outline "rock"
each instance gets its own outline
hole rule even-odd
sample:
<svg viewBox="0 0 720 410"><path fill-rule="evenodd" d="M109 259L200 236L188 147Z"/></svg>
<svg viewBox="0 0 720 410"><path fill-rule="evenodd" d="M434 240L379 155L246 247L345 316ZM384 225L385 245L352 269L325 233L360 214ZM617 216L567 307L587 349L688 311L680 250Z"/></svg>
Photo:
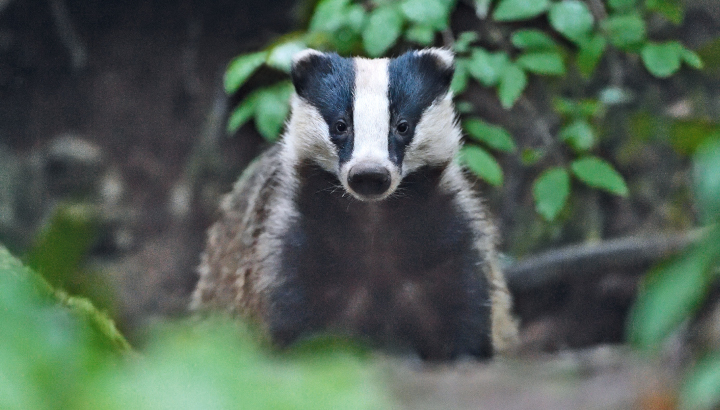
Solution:
<svg viewBox="0 0 720 410"><path fill-rule="evenodd" d="M47 177L48 187L51 194L56 196L73 197L92 195L96 193L100 181L103 164L103 156L100 147L78 136L71 134L63 134L50 141L46 150L46 163L44 169Z"/></svg>

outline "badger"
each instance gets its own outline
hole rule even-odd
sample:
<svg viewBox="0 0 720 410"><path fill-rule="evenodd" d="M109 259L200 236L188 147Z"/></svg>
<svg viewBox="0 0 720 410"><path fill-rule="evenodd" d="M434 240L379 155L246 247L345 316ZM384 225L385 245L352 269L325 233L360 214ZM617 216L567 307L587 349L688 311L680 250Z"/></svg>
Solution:
<svg viewBox="0 0 720 410"><path fill-rule="evenodd" d="M516 324L511 313L511 298L497 261L495 248L496 232L457 159L462 137L449 88L454 72L453 54L446 49L434 48L408 52L394 59L349 58L308 49L293 57L291 76L295 91L291 99L291 113L282 139L250 165L221 204L221 219L211 227L199 269L200 279L192 297L191 309L227 310L256 322L275 345L284 346L319 332L332 332L364 339L373 345L416 352L421 358L443 360L466 356L483 358L512 349L516 340Z"/></svg>

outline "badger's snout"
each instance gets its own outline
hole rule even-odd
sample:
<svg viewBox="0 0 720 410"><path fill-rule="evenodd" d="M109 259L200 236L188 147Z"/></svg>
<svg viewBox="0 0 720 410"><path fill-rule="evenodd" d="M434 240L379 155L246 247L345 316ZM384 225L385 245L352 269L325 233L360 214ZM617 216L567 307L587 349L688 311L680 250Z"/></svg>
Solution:
<svg viewBox="0 0 720 410"><path fill-rule="evenodd" d="M358 163L350 168L347 177L348 186L359 199L366 200L374 200L384 197L391 185L392 179L390 171L385 166L375 163Z"/></svg>

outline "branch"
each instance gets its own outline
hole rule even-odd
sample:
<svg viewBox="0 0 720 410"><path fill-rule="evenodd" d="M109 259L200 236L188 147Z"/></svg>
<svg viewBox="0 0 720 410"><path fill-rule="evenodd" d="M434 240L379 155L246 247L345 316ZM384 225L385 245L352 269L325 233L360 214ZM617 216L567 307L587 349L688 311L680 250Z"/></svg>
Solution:
<svg viewBox="0 0 720 410"><path fill-rule="evenodd" d="M547 121L536 108L533 102L524 95L522 95L518 102L520 107L526 110L530 114L535 125L535 130L542 140L544 152L554 156L557 164L564 164L567 162L563 155L557 147L558 145L558 139L554 138L554 137L550 130L550 126Z"/></svg>
<svg viewBox="0 0 720 410"><path fill-rule="evenodd" d="M87 51L78 34L73 27L65 2L62 0L49 0L51 8L52 16L62 44L66 47L70 54L73 68L78 71L85 68L87 61Z"/></svg>
<svg viewBox="0 0 720 410"><path fill-rule="evenodd" d="M588 4L592 14L596 21L600 21L605 19L608 15L605 6L601 0L587 0Z"/></svg>
<svg viewBox="0 0 720 410"><path fill-rule="evenodd" d="M171 194L170 209L173 216L180 221L184 219L191 213L193 200L201 193L202 178L207 174L218 174L222 165L219 161L220 145L220 139L224 136L225 122L228 110L227 97L221 85L218 85L215 98L209 113L206 117L200 137L196 141L188 157L183 173L173 188Z"/></svg>
<svg viewBox="0 0 720 410"><path fill-rule="evenodd" d="M705 233L705 229L696 229L687 233L649 237L631 237L615 239L592 244L574 245L550 251L524 259L505 269L505 274L510 288L514 290L524 290L535 289L554 281L574 277L587 276L613 270L625 270L642 268L674 254L701 239Z"/></svg>
<svg viewBox="0 0 720 410"><path fill-rule="evenodd" d="M442 37L443 41L443 47L450 49L452 49L455 42L455 40L452 32L450 29L446 29L441 32Z"/></svg>

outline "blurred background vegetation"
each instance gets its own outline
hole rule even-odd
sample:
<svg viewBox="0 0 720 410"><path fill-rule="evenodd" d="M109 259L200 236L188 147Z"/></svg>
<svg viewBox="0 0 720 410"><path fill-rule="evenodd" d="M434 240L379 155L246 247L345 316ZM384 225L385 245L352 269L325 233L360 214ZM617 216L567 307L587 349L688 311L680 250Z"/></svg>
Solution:
<svg viewBox="0 0 720 410"><path fill-rule="evenodd" d="M720 266L720 4L715 0L278 0L162 1L0 0L0 243L23 260L23 264L3 250L0 265L0 408L380 408L393 407L520 408L598 406L618 408L711 408L720 404ZM181 320L197 277L194 270L219 199L247 163L280 136L292 89L287 76L291 54L308 46L345 55L390 56L425 46L450 47L456 54L456 74L452 85L467 143L459 158L473 172L500 229L507 275L522 325L523 355L514 362L416 370L412 360L378 356L347 341L319 338L282 355L263 346L252 330L227 319Z"/></svg>

